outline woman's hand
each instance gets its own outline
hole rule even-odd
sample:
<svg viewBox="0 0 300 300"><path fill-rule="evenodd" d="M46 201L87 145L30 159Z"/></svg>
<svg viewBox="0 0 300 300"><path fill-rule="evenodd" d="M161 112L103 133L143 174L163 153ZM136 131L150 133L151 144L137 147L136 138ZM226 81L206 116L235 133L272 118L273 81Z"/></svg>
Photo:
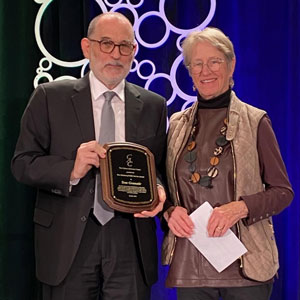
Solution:
<svg viewBox="0 0 300 300"><path fill-rule="evenodd" d="M188 215L186 209L182 207L178 206L174 207L172 207L164 213L164 217L166 220L170 229L173 233L175 235L179 237L190 237L193 233L194 224Z"/></svg>
<svg viewBox="0 0 300 300"><path fill-rule="evenodd" d="M209 220L208 223L207 229L209 236L214 237L219 237L225 235L226 231L239 221L240 219L245 218L248 214L248 209L244 201L234 201L223 205L219 207L214 208Z"/></svg>

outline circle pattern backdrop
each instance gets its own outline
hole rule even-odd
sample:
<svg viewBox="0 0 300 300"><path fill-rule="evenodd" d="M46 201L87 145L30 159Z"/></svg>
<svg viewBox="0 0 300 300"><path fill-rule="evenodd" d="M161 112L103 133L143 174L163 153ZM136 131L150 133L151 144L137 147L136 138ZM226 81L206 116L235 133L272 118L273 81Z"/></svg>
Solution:
<svg viewBox="0 0 300 300"><path fill-rule="evenodd" d="M154 80L161 78L169 81L172 88L172 92L166 104L170 105L178 95L184 101L181 109L184 109L195 101L195 96L189 95L183 91L179 86L176 79L177 71L182 62L183 58L181 53L182 49L180 43L191 31L204 29L210 22L215 14L216 6L216 0L208 0L210 4L209 12L204 20L198 20L196 27L188 29L182 29L177 27L168 20L165 8L166 0L159 0L159 11L148 11L140 16L137 9L144 5L144 0L136 1L134 5L130 0L120 0L115 3L105 0L92 0L97 3L102 12L113 11L117 11L121 9L127 9L132 13L134 20L133 25L136 35L136 40L140 45L153 51L157 51L157 55L159 55L159 48L167 42L171 33L176 34L177 38L175 45L180 52L180 54L172 63L169 73L157 73L154 62L148 59L138 61L136 58L139 51L139 46L130 72L136 72L137 76L146 81L144 86L147 90ZM81 67L81 76L84 76L88 63L88 59L83 59L76 61L65 61L51 55L43 44L40 32L41 24L44 13L49 5L54 0L33 0L37 3L41 5L36 17L35 26L35 36L38 46L44 57L40 60L38 68L36 70L37 75L34 79L34 87L36 88L41 78L51 81L66 79L76 79L71 76L61 76L54 79L50 72L53 64L66 68L70 68ZM141 35L140 29L145 20L151 17L159 18L165 25L165 31L163 35L159 40L152 43L146 42ZM143 64L152 70L148 74L143 74L142 69Z"/></svg>

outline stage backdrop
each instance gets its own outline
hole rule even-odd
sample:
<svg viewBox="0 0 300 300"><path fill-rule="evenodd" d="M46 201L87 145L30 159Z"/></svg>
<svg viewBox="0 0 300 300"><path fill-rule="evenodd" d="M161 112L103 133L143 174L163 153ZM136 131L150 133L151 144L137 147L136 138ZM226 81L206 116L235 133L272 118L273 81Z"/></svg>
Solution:
<svg viewBox="0 0 300 300"><path fill-rule="evenodd" d="M40 83L65 78L79 77L88 71L88 63L83 58L80 48L80 40L86 33L88 23L96 15L104 11L118 11L126 15L133 23L136 33L136 39L139 44L138 51L128 80L162 94L168 99L169 117L172 113L190 106L195 99L191 81L182 63L180 42L192 30L212 26L218 27L228 35L234 44L237 58L236 70L234 75L235 85L234 90L241 99L267 111L271 119L295 193L295 198L291 206L278 216L274 217L275 229L280 255L280 263L279 278L275 282L272 300L300 300L299 229L299 168L300 138L298 121L295 114L299 112L300 84L300 26L299 21L300 5L298 0L283 1L193 0L118 0L111 1L91 0L28 0L0 1L0 71L0 177L0 300L38 299L38 285L34 278L32 217L35 191L16 183L10 173L9 165L19 129L19 120L32 90ZM164 288L164 281L169 268L160 266L159 280L153 287L152 300L176 300L175 290ZM159 249L161 244L162 234L158 228Z"/></svg>

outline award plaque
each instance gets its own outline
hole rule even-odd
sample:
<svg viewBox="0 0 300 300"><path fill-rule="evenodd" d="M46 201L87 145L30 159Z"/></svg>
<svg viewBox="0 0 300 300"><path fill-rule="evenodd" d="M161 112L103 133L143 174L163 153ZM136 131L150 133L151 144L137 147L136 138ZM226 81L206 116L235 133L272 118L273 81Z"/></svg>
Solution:
<svg viewBox="0 0 300 300"><path fill-rule="evenodd" d="M115 142L104 145L104 147L107 151L105 159L101 159L100 165L103 200L112 208L118 211L129 213L137 213L146 210L152 210L157 204L158 200L154 157L148 148L137 144L126 142L119 143Z"/></svg>

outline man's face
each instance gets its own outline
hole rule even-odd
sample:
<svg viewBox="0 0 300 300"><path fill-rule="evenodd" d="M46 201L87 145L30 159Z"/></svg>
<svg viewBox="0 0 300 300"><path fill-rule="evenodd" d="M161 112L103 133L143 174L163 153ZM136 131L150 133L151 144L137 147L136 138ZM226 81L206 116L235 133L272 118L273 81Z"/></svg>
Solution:
<svg viewBox="0 0 300 300"><path fill-rule="evenodd" d="M85 37L82 41L82 49L85 56L90 62L90 68L93 72L98 80L100 80L104 85L110 89L112 89L122 81L129 73L134 56L135 48L130 55L126 56L120 54L119 47L116 46L110 54L101 51L99 43L90 40ZM100 18L93 32L89 38L96 40L110 40L117 44L124 43L133 43L134 41L133 33L131 25L124 20L111 16Z"/></svg>

